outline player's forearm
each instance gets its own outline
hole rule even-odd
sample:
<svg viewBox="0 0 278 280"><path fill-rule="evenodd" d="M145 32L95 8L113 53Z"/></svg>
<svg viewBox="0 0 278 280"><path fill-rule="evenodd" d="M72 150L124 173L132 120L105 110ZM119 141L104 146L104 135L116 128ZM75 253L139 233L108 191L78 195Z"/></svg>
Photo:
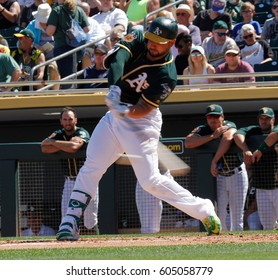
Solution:
<svg viewBox="0 0 278 280"><path fill-rule="evenodd" d="M277 143L278 141L278 133L276 132L271 132L264 141L267 145L269 147L270 147Z"/></svg>
<svg viewBox="0 0 278 280"><path fill-rule="evenodd" d="M249 148L245 142L245 136L240 134L235 134L234 136L234 140L237 146L244 152L250 151L249 150Z"/></svg>
<svg viewBox="0 0 278 280"><path fill-rule="evenodd" d="M70 141L64 141L56 140L52 142L52 145L58 149L65 152L70 153L75 153L82 147L83 143L79 143Z"/></svg>
<svg viewBox="0 0 278 280"><path fill-rule="evenodd" d="M44 153L50 154L51 153L55 153L60 151L59 149L53 146L41 145L41 151Z"/></svg>
<svg viewBox="0 0 278 280"><path fill-rule="evenodd" d="M184 141L185 147L186 148L195 148L203 145L215 139L212 133L211 135L199 136L194 135L190 135L185 138L185 143Z"/></svg>
<svg viewBox="0 0 278 280"><path fill-rule="evenodd" d="M130 107L129 110L128 117L138 119L136 118L141 118L143 117L152 111L155 107L152 106L147 104L144 100L140 99L138 103L135 105Z"/></svg>
<svg viewBox="0 0 278 280"><path fill-rule="evenodd" d="M232 141L227 139L222 139L219 145L216 153L213 159L214 162L216 163L227 153L231 146Z"/></svg>

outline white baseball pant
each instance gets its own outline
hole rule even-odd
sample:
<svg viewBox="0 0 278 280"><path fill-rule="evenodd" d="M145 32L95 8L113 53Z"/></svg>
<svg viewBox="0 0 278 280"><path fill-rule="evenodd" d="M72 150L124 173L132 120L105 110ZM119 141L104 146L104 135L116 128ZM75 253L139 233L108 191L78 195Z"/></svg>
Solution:
<svg viewBox="0 0 278 280"><path fill-rule="evenodd" d="M139 215L141 227L141 233L146 234L154 233L158 233L160 230L160 225L162 212L163 208L163 204L161 200L155 197L148 192L145 191L141 186L137 180L136 187L136 204ZM167 178L174 179L171 175L169 170L162 175L169 177Z"/></svg>
<svg viewBox="0 0 278 280"><path fill-rule="evenodd" d="M93 198L96 197L99 182L108 167L114 163L123 152L127 154L140 156L130 158L135 174L142 188L158 198L165 201L185 213L196 219L203 220L211 215L215 215L213 203L209 200L196 197L173 180L161 175L158 166L158 160L157 149L162 122L162 118L159 109L154 109L147 115L139 119L134 119L127 117L121 119L115 118L111 112L107 112L95 128L88 144L86 161L80 170L76 179L74 189L87 193Z"/></svg>
<svg viewBox="0 0 278 280"><path fill-rule="evenodd" d="M222 224L223 230L240 231L244 230L243 229L243 223L244 209L248 188L248 177L245 165L244 163L240 166L242 170L240 172L236 167L234 175L227 177L219 175L217 177L217 209L218 215ZM226 226L227 206L229 203L230 217L230 224L228 228Z"/></svg>
<svg viewBox="0 0 278 280"><path fill-rule="evenodd" d="M262 225L264 230L271 230L275 228L276 226L276 222L278 219L278 188L269 190L256 188L256 196L258 211L260 219Z"/></svg>
<svg viewBox="0 0 278 280"><path fill-rule="evenodd" d="M98 195L98 191L97 189L97 193L94 199L90 201L90 202L84 212L84 225L87 229L91 229L98 224L98 199L99 201ZM68 206L69 204L70 197L73 189L74 188L75 180L70 180L67 176L64 183L64 187L62 197L62 201L61 210L62 218L66 215Z"/></svg>

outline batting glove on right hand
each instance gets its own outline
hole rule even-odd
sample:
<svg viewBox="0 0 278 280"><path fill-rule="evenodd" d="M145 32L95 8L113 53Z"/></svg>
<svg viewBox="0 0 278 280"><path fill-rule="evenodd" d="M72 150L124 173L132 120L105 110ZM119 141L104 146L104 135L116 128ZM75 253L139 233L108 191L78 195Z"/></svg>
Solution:
<svg viewBox="0 0 278 280"><path fill-rule="evenodd" d="M117 86L115 85L113 85L109 87L109 90L106 96L105 100L106 104L110 109L115 106L119 104L120 102L121 93L121 89Z"/></svg>

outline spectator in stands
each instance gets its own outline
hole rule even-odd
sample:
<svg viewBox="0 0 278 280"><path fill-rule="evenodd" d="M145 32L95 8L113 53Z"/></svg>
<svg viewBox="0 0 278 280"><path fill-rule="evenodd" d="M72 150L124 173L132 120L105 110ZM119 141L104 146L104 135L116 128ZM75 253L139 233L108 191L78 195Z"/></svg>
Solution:
<svg viewBox="0 0 278 280"><path fill-rule="evenodd" d="M113 28L117 28L122 30L123 32L127 32L128 19L124 11L118 8L115 8L113 4L115 2L112 0L100 0L101 6L100 12L92 17L99 23L106 34L109 34Z"/></svg>
<svg viewBox="0 0 278 280"><path fill-rule="evenodd" d="M147 14L160 8L160 1L158 0L140 0L142 1L133 0L125 1L127 0L122 0L120 1L120 5L119 7L124 11L125 11L128 18L128 32L129 34L132 30L139 29L144 30L144 18L145 18ZM147 26L150 21L151 21L157 16L155 15L154 15L147 18Z"/></svg>
<svg viewBox="0 0 278 280"><path fill-rule="evenodd" d="M4 46L9 47L8 41L0 34L0 44Z"/></svg>
<svg viewBox="0 0 278 280"><path fill-rule="evenodd" d="M221 20L225 22L227 26L229 33L232 29L232 22L231 17L228 13L224 12L225 10L226 4L226 0L213 0L212 4L210 9L205 10L199 12L193 21L193 24L199 27L201 32L201 37L202 41L207 37L211 36L212 35L213 27L214 23Z"/></svg>
<svg viewBox="0 0 278 280"><path fill-rule="evenodd" d="M24 7L23 7L20 19L20 25L23 29L24 28L33 20L34 20L34 12L36 12L38 8L38 6L46 2L45 0L34 0L32 4L31 5L27 5Z"/></svg>
<svg viewBox="0 0 278 280"><path fill-rule="evenodd" d="M242 162L242 158L236 153L227 154L233 142L233 136L237 130L235 123L225 120L223 109L219 104L211 104L206 109L206 117L207 123L196 127L185 139L185 148L195 148L206 145L207 143L214 142L218 145L217 150L212 159L210 173L216 178L217 190L217 211L223 227L223 230L229 230L234 231L243 230L243 224L244 208L248 187L248 178L245 164ZM227 209L228 203L231 218L228 226L226 225Z"/></svg>
<svg viewBox="0 0 278 280"><path fill-rule="evenodd" d="M81 74L81 79L91 79L102 78L106 78L108 74L108 70L104 68L103 63L104 59L108 52L108 48L103 44L97 44L94 49L93 60L93 64L84 69L84 71L82 75ZM80 84L78 84L78 88L103 88L108 87L108 83L100 83Z"/></svg>
<svg viewBox="0 0 278 280"><path fill-rule="evenodd" d="M215 73L215 69L212 65L208 64L205 54L204 49L200 46L195 46L191 48L190 56L188 57L189 65L183 72L183 75L188 76L213 74ZM209 79L205 77L203 78L193 78L187 79L183 81L185 85L204 84L208 84L213 82L213 79Z"/></svg>
<svg viewBox="0 0 278 280"><path fill-rule="evenodd" d="M269 61L272 61L273 57L273 53L271 49L266 41L259 38L257 38L255 29L254 29L253 25L249 24L244 24L241 29L242 37L244 40L244 44L240 46L241 50L240 51L243 62L244 61L248 62L253 68L255 64L262 64Z"/></svg>
<svg viewBox="0 0 278 280"><path fill-rule="evenodd" d="M27 222L28 228L21 231L21 236L52 236L56 234L56 232L50 227L43 224L43 214L41 210L37 207L31 206L29 206L27 212Z"/></svg>
<svg viewBox="0 0 278 280"><path fill-rule="evenodd" d="M241 10L241 6L242 6L244 2L241 0L229 0L226 2L226 6L225 11L226 12L231 15L232 23L233 25L238 23L242 21Z"/></svg>
<svg viewBox="0 0 278 280"><path fill-rule="evenodd" d="M182 24L178 24L178 33L177 37L179 34L183 34L183 36L188 35L189 35L189 30L186 26ZM175 44L171 47L171 51L174 58L176 58L176 57L179 53L177 46L179 45ZM192 41L192 38L191 39Z"/></svg>
<svg viewBox="0 0 278 280"><path fill-rule="evenodd" d="M114 28L111 32L110 36L109 37L105 42L105 43L109 50L114 47L114 45L122 39L124 38L124 34L122 30L120 29Z"/></svg>
<svg viewBox="0 0 278 280"><path fill-rule="evenodd" d="M55 57L65 53L73 49L74 48L67 45L65 31L69 28L71 21L70 15L77 21L86 33L90 32L89 31L89 23L86 15L83 9L77 5L75 0L58 0L59 5L52 8L52 10L47 22L47 26L46 33L50 36L54 36L54 55ZM77 54L77 59L76 64L73 60L73 54L69 55L61 59L57 60L58 67L61 78L64 78L72 74L76 71L78 62L81 61L83 55L80 50ZM68 84L66 85L62 85L61 88L66 89L71 87L72 85Z"/></svg>
<svg viewBox="0 0 278 280"><path fill-rule="evenodd" d="M98 13L99 13L101 5L99 0L82 0L82 2L87 2L90 6L90 12L89 16L92 17L92 16L97 14Z"/></svg>
<svg viewBox="0 0 278 280"><path fill-rule="evenodd" d="M18 40L18 48L12 52L12 56L17 62L20 66L22 71L22 80L28 81L30 80L31 70L33 67L42 63L45 62L45 56L38 48L34 47L34 43L35 35L31 30L27 29L23 29L18 33L13 34ZM35 72L32 80L37 81L43 81L44 75L45 66L40 66ZM42 87L42 84L34 87L37 89ZM26 89L24 86L22 90Z"/></svg>
<svg viewBox="0 0 278 280"><path fill-rule="evenodd" d="M89 4L85 2L81 2L79 5L84 11L87 17L89 24L89 32L87 33L88 35L88 41L92 41L90 42L96 41L101 38L105 36L105 32L104 31L101 27L99 23L91 17L90 16L90 8ZM100 41L97 42L100 43L104 43L104 39Z"/></svg>
<svg viewBox="0 0 278 280"><path fill-rule="evenodd" d="M194 12L189 5L184 4L180 4L175 10L175 14L177 22L182 25L186 26L189 30L189 34L190 34L192 39L192 43L195 45L201 45L202 41L201 39L200 30L197 26L192 24L192 21L194 17Z"/></svg>
<svg viewBox="0 0 278 280"><path fill-rule="evenodd" d="M9 45L6 39L5 40L1 34L0 35L0 53L5 53L9 55L10 55L10 52Z"/></svg>
<svg viewBox="0 0 278 280"><path fill-rule="evenodd" d="M178 50L178 54L175 59L175 63L178 75L183 75L184 68L185 69L188 65L188 60L192 46L192 40L191 36L186 33L182 33L178 35L176 39L175 45ZM178 84L182 84L183 82L178 80L177 83Z"/></svg>
<svg viewBox="0 0 278 280"><path fill-rule="evenodd" d="M278 40L278 0L274 0L272 4L272 12L274 15L274 17L270 19L266 20L263 26L261 37L262 39L271 40L271 39Z"/></svg>
<svg viewBox="0 0 278 280"><path fill-rule="evenodd" d="M16 61L15 61L11 56L4 53L0 53L0 82L3 83L7 83L8 86L8 84L10 82L17 82L21 79L21 75L22 73L20 68ZM13 90L13 87L7 86L6 86L4 87L0 87L0 92L7 92Z"/></svg>
<svg viewBox="0 0 278 280"><path fill-rule="evenodd" d="M203 41L202 46L204 48L207 59L209 64L212 64L215 68L220 64L226 61L224 57L227 47L227 45L232 44L236 44L234 40L232 38L228 37L228 33L229 33L227 24L223 21L218 21L214 23L212 33L212 37L208 37Z"/></svg>
<svg viewBox="0 0 278 280"><path fill-rule="evenodd" d="M231 34L231 37L238 43L242 42L245 40L242 38L242 34L241 29L243 25L247 24L251 24L254 28L256 32L257 36L260 36L262 32L262 29L259 22L253 20L253 17L255 13L255 7L252 3L248 2L244 2L240 8L242 17L243 17L243 21L239 23L235 24Z"/></svg>
<svg viewBox="0 0 278 280"><path fill-rule="evenodd" d="M252 179L253 185L256 189L256 199L260 221L264 230L271 230L275 228L278 217L278 192L276 176L276 171L277 153L272 149L268 148L272 146L267 145L268 138L271 134L271 132L278 132L278 127L275 123L275 115L273 109L268 107L262 107L258 113L258 125L253 125L239 129L234 136L234 140L237 145L243 152L244 162L248 164L252 164ZM260 138L263 136L268 136L252 155L252 143L257 146L256 138Z"/></svg>
<svg viewBox="0 0 278 280"><path fill-rule="evenodd" d="M243 73L254 73L254 69L253 68L250 64L246 62L241 60L239 47L235 44L227 45L227 49L225 53L225 62L219 65L216 69L216 74L220 74ZM214 79L215 84L216 83L234 83L251 82L255 82L255 78L254 76L244 77L239 77L235 75L232 76L234 77L226 78L218 78Z"/></svg>
<svg viewBox="0 0 278 280"><path fill-rule="evenodd" d="M196 15L201 11L206 9L206 1L204 0L205 1L199 0L185 0L184 3L188 5L193 9L194 13L194 15Z"/></svg>
<svg viewBox="0 0 278 280"><path fill-rule="evenodd" d="M30 30L34 33L35 37L34 42L34 47L39 50L45 55L45 59L48 60L54 57L53 51L54 45L54 40L53 36L48 36L46 33L47 23L46 25L48 19L51 12L51 6L47 3L43 3L38 6L37 11L33 12L34 19L27 25L26 29ZM54 60L46 68L49 75L49 80L59 80L60 76L57 64ZM60 86L55 84L52 88L54 90L59 90Z"/></svg>
<svg viewBox="0 0 278 280"><path fill-rule="evenodd" d="M20 15L20 6L18 2L14 0L0 0L0 29L4 29L12 27L17 25Z"/></svg>

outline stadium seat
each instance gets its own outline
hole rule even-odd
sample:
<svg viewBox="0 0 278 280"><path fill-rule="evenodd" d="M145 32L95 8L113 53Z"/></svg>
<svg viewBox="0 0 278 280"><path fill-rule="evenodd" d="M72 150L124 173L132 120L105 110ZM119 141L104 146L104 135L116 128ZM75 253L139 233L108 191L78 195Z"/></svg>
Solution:
<svg viewBox="0 0 278 280"><path fill-rule="evenodd" d="M261 26L263 26L265 21L268 19L272 18L274 15L272 14L272 10L270 5L262 4L264 3L260 3L255 5L255 15L253 16L253 20L259 22Z"/></svg>
<svg viewBox="0 0 278 280"><path fill-rule="evenodd" d="M12 35L15 33L21 32L20 31L20 30L24 29L19 26L15 26L5 29L0 29L0 33L7 41L9 45L9 47L11 51L17 48L17 39Z"/></svg>
<svg viewBox="0 0 278 280"><path fill-rule="evenodd" d="M254 71L257 72L267 72L278 71L278 62L277 60L273 60L262 64L255 64L254 67ZM261 77L256 77L256 81L258 82L267 81L278 81L278 76L263 76Z"/></svg>

